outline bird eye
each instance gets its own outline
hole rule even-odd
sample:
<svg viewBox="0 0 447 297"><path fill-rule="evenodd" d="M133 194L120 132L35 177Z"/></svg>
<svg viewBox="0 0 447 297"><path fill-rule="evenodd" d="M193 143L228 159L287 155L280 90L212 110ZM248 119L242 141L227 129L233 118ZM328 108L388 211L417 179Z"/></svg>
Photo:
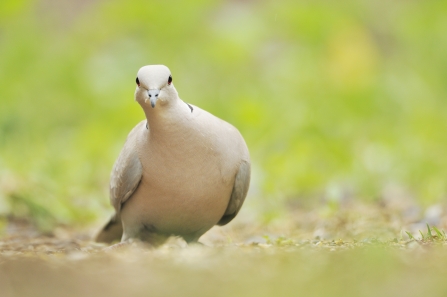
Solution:
<svg viewBox="0 0 447 297"><path fill-rule="evenodd" d="M140 83L138 77L136 77L136 83L139 87L140 85Z"/></svg>
<svg viewBox="0 0 447 297"><path fill-rule="evenodd" d="M172 76L170 75L168 79L168 85L170 85L172 81Z"/></svg>

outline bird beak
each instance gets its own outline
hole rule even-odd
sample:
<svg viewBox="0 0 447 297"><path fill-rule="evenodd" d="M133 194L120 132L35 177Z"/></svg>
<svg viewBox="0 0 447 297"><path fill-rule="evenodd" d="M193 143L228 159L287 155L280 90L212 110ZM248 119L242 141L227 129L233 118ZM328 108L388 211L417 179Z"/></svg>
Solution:
<svg viewBox="0 0 447 297"><path fill-rule="evenodd" d="M151 104L152 108L154 108L160 92L160 90L156 89L150 89L152 90L148 90L148 94Z"/></svg>

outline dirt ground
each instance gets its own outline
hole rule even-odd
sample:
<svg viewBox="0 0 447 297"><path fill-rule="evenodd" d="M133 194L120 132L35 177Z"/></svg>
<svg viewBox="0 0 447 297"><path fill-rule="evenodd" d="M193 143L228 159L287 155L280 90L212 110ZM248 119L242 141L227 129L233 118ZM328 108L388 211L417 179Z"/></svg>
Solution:
<svg viewBox="0 0 447 297"><path fill-rule="evenodd" d="M99 226L83 228L58 227L45 235L27 221L9 218L4 226L0 240L0 297L33 296L135 296L300 296L402 296L443 295L447 290L444 278L447 266L445 229L447 220L444 205L434 205L424 210L413 205L383 203L367 204L351 204L335 207L322 205L314 209L292 209L282 217L265 224L242 217L223 228L215 227L201 238L202 245L187 246L181 239L172 238L163 246L156 248L136 242L118 249L110 250L107 246L91 241Z"/></svg>

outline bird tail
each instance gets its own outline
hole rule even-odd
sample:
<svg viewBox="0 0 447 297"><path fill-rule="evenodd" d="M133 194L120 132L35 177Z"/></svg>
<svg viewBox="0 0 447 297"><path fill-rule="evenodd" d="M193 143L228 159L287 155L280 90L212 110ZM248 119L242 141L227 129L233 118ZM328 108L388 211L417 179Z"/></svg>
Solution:
<svg viewBox="0 0 447 297"><path fill-rule="evenodd" d="M104 226L96 237L95 240L96 242L107 243L111 243L115 241L120 241L123 233L123 229L121 220L119 216L115 214L111 218L108 223Z"/></svg>

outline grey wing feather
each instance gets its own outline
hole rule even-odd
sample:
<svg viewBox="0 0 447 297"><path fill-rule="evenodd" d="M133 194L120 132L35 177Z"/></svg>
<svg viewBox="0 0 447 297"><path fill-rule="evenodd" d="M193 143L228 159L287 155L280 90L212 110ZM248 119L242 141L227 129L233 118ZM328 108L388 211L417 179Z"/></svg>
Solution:
<svg viewBox="0 0 447 297"><path fill-rule="evenodd" d="M242 161L239 167L239 169L236 175L234 184L230 200L226 210L223 216L217 224L221 226L228 223L236 216L240 209L244 201L248 191L250 182L250 177L251 169L249 161Z"/></svg>
<svg viewBox="0 0 447 297"><path fill-rule="evenodd" d="M125 144L118 158L115 163L111 174L110 187L110 200L118 215L119 215L122 205L134 192L140 183L143 171L142 165L138 157L137 144L137 131L143 123L142 122L134 128L129 134Z"/></svg>

